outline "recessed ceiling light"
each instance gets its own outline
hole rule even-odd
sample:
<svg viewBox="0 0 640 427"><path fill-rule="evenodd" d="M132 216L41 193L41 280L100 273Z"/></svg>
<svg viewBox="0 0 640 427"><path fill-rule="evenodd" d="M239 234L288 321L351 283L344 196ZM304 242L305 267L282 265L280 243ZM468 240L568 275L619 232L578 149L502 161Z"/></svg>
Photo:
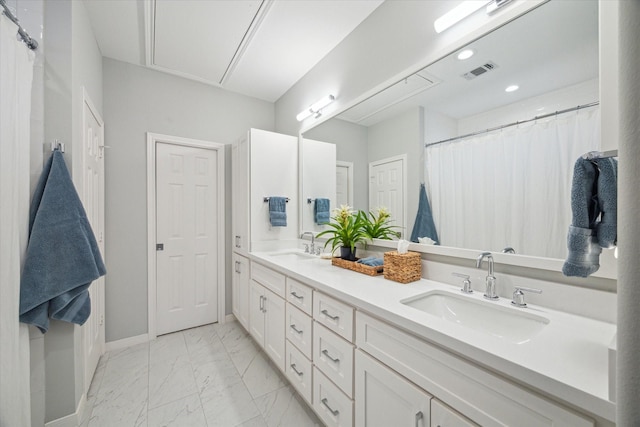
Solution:
<svg viewBox="0 0 640 427"><path fill-rule="evenodd" d="M513 92L519 89L519 86L517 85L510 85L504 90L507 92Z"/></svg>
<svg viewBox="0 0 640 427"><path fill-rule="evenodd" d="M473 56L475 52L471 49L465 49L458 54L457 57L460 60L465 60Z"/></svg>

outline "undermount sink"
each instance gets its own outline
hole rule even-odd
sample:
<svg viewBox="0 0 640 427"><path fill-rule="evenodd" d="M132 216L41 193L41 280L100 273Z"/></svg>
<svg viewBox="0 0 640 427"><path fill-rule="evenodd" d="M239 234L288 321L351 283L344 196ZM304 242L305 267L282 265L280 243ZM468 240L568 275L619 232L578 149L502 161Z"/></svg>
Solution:
<svg viewBox="0 0 640 427"><path fill-rule="evenodd" d="M483 301L470 296L456 294L444 291L431 291L427 293L400 301L401 303L419 310L431 315L475 331L481 332L519 344L527 342L541 331L549 323L549 319L523 310L499 305L495 302Z"/></svg>
<svg viewBox="0 0 640 427"><path fill-rule="evenodd" d="M318 258L311 254L303 252L299 250L291 250L289 251L284 251L269 253L268 256L274 258L281 260L292 261L297 261L308 260Z"/></svg>

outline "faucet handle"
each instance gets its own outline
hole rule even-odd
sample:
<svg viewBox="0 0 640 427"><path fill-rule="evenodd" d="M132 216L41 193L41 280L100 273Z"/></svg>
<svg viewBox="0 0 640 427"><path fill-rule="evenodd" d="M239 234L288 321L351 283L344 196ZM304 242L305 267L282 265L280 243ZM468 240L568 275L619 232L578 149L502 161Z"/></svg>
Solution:
<svg viewBox="0 0 640 427"><path fill-rule="evenodd" d="M305 248L304 251L306 253L310 253L310 249L309 244L306 244L305 242L304 247Z"/></svg>
<svg viewBox="0 0 640 427"><path fill-rule="evenodd" d="M461 289L462 292L468 294L473 293L471 286L470 276L469 275L453 272L452 275L458 277L463 278L463 286Z"/></svg>
<svg viewBox="0 0 640 427"><path fill-rule="evenodd" d="M510 303L518 307L523 308L528 307L524 300L524 293L523 291L532 293L541 294L542 290L534 288L520 287L515 287L513 294L512 302Z"/></svg>

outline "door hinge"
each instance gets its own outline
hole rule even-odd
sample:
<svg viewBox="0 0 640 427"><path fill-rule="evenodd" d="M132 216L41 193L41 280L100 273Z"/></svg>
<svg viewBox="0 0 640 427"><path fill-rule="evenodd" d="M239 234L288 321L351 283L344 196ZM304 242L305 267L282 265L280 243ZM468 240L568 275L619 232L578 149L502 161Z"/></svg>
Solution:
<svg viewBox="0 0 640 427"><path fill-rule="evenodd" d="M156 251L163 251L164 249L164 244L160 243L159 243L157 244L156 245Z"/></svg>

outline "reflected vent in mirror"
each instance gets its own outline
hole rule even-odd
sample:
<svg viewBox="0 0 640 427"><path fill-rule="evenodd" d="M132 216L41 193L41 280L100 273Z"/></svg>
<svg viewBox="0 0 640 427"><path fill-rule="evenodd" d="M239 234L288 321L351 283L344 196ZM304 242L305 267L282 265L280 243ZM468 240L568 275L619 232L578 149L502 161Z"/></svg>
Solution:
<svg viewBox="0 0 640 427"><path fill-rule="evenodd" d="M498 65L491 61L490 61L462 75L462 77L468 80L471 80L488 72L498 68Z"/></svg>
<svg viewBox="0 0 640 427"><path fill-rule="evenodd" d="M367 120L401 102L408 99L417 94L438 85L441 81L435 77L422 70L417 73L393 85L339 115L340 119L367 126L371 125Z"/></svg>

